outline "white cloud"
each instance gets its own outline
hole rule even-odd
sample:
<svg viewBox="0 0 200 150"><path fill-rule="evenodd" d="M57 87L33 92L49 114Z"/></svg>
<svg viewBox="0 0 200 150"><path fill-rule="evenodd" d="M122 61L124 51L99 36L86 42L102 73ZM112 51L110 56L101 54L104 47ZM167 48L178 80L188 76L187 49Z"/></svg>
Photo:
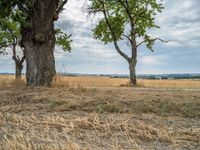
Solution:
<svg viewBox="0 0 200 150"><path fill-rule="evenodd" d="M67 65L63 67L65 68L61 71L68 72L77 73L77 70L79 70L79 73L83 73L96 74L108 73L111 74L118 74L123 72L121 71L125 71L123 69L116 66L112 64L99 65L95 64L81 64L77 66ZM101 71L104 70L104 72ZM81 70L79 69L82 68Z"/></svg>
<svg viewBox="0 0 200 150"><path fill-rule="evenodd" d="M141 65L152 66L156 66L163 65L168 58L168 56L162 55L158 56L144 56L139 59L139 63L143 64Z"/></svg>
<svg viewBox="0 0 200 150"><path fill-rule="evenodd" d="M174 48L183 46L182 45L182 44L175 41L169 41L168 43L164 43L164 45L166 45L168 47L173 47Z"/></svg>
<svg viewBox="0 0 200 150"><path fill-rule="evenodd" d="M141 63L143 63L145 65L158 65L161 61L156 57L150 56L146 56L141 59Z"/></svg>

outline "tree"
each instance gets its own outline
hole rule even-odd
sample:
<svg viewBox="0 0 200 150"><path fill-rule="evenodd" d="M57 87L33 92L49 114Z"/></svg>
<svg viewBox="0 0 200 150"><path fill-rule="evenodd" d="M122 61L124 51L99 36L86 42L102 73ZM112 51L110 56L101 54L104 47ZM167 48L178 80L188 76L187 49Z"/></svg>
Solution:
<svg viewBox="0 0 200 150"><path fill-rule="evenodd" d="M15 73L16 79L21 79L22 71L24 62L26 57L25 54L23 47L20 47L21 42L22 38L20 31L21 31L20 26L20 19L22 22L23 18L20 14L21 12L18 10L14 10L11 15L7 17L0 20L0 53L6 54L7 51L11 49L13 54L12 59L14 60L15 64ZM55 37L56 39L56 45L61 46L64 51L71 51L71 47L70 42L71 44L72 40L70 40L71 35L67 35L67 34L62 32L60 29L56 29ZM18 54L17 56L17 48L19 48L22 52L22 57L20 58Z"/></svg>
<svg viewBox="0 0 200 150"><path fill-rule="evenodd" d="M101 19L93 31L93 35L95 39L98 39L102 41L106 44L113 41L116 51L129 63L130 77L130 84L135 87L137 83L136 80L136 73L137 55L138 47L144 44L151 50L156 40L161 40L159 41L165 42L159 38L152 38L147 34L147 30L153 28L159 28L155 23L155 15L161 12L163 8L162 4L157 2L157 0L100 0L90 0L92 3L88 10L90 14L95 14L99 13L103 14L103 19ZM124 40L128 43L131 53L130 55L126 54L119 46L119 42Z"/></svg>
<svg viewBox="0 0 200 150"><path fill-rule="evenodd" d="M9 17L4 18L0 20L0 53L6 53L7 49L12 50L12 59L14 60L15 64L15 75L16 79L21 79L22 71L23 67L23 63L25 59L25 54L23 48L20 48L20 50L22 51L22 55L21 59L19 55L17 55L17 47L20 47L21 36L20 31L20 26L19 22L15 21L15 20L19 14L19 13L17 10L14 14L13 12Z"/></svg>
<svg viewBox="0 0 200 150"><path fill-rule="evenodd" d="M20 23L21 28L21 32L22 38L21 45L24 49L26 57L26 61L27 67L26 73L27 85L32 86L50 86L53 78L56 73L55 67L54 52L56 39L55 35L54 22L59 18L59 14L63 9L64 5L69 1L67 0L8 0L10 1L4 0L0 0L0 18L4 18L4 17L9 15L14 9L18 9L22 12L25 19L24 21Z"/></svg>

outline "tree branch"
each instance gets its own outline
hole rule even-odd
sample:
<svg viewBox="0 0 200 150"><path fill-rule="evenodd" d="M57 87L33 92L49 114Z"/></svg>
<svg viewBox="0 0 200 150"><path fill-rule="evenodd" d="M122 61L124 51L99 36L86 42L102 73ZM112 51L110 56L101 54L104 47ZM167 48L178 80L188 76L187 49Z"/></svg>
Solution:
<svg viewBox="0 0 200 150"><path fill-rule="evenodd" d="M0 44L0 49L8 47L10 44L7 44L7 42L3 42L1 43Z"/></svg>
<svg viewBox="0 0 200 150"><path fill-rule="evenodd" d="M23 57L21 59L20 63L23 64L23 62L24 62L26 58L24 50L23 51Z"/></svg>
<svg viewBox="0 0 200 150"><path fill-rule="evenodd" d="M106 11L105 6L103 1L101 1L102 7L103 5L103 10L102 10L107 24L109 29L111 32L112 37L114 42L114 45L118 53L128 61L130 61L130 58L127 56L129 55L127 55L122 51L121 50L118 45L116 36L114 31L113 30L111 25L108 19Z"/></svg>
<svg viewBox="0 0 200 150"><path fill-rule="evenodd" d="M160 38L156 38L154 39L150 39L150 41L156 42L154 41L158 40L164 43L168 43L170 41L166 41ZM141 42L136 46L138 47L142 45L143 44L149 40L145 40Z"/></svg>
<svg viewBox="0 0 200 150"><path fill-rule="evenodd" d="M4 42L5 43L0 43L0 50L4 48L6 48L12 46L12 43L8 43Z"/></svg>
<svg viewBox="0 0 200 150"><path fill-rule="evenodd" d="M13 43L13 44L17 45L17 41L13 32L11 29L8 29L9 32L12 37Z"/></svg>
<svg viewBox="0 0 200 150"><path fill-rule="evenodd" d="M29 13L29 10L26 8L20 3L17 4L17 5L19 9L20 10L25 13Z"/></svg>
<svg viewBox="0 0 200 150"><path fill-rule="evenodd" d="M58 7L56 13L57 11L57 14L61 13L63 10L65 5L67 4L68 0L64 0Z"/></svg>
<svg viewBox="0 0 200 150"><path fill-rule="evenodd" d="M129 9L128 0L126 0L126 5L122 0L118 0L118 1L124 8L128 16L130 21L131 33L131 38L128 38L130 41L132 48L132 59L137 57L137 45L136 40L135 29L134 18L131 13Z"/></svg>
<svg viewBox="0 0 200 150"><path fill-rule="evenodd" d="M14 43L12 49L13 50L13 54L12 59L16 62L18 62L18 60L16 56L16 45Z"/></svg>
<svg viewBox="0 0 200 150"><path fill-rule="evenodd" d="M125 8L126 12L128 15L131 22L133 21L133 18L128 8L127 5L128 7L128 1L126 1L127 7L122 1L123 0L118 0L118 3L119 1L121 5Z"/></svg>
<svg viewBox="0 0 200 150"><path fill-rule="evenodd" d="M134 20L135 18L134 22L136 23L139 18L148 10L148 5L151 3L147 2L146 5L145 9L141 11L134 15Z"/></svg>
<svg viewBox="0 0 200 150"><path fill-rule="evenodd" d="M130 37L124 34L123 36L128 39L131 44L132 42L132 41Z"/></svg>

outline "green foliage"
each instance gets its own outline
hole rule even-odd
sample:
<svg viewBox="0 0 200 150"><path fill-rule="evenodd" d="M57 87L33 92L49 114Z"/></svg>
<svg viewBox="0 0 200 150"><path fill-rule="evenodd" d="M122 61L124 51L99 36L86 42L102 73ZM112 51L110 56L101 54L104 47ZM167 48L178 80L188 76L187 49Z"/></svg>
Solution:
<svg viewBox="0 0 200 150"><path fill-rule="evenodd" d="M5 52L6 48L14 45L19 45L20 40L21 38L20 27L20 23L17 21L15 21L15 18L18 17L18 12L16 11L17 12L13 12L9 17L3 18L0 19L0 51L1 53Z"/></svg>
<svg viewBox="0 0 200 150"><path fill-rule="evenodd" d="M132 37L130 36L134 34L135 40L138 38L143 39L146 44L146 45L150 50L154 44L155 40L151 39L151 37L147 35L147 30L153 28L158 28L158 27L155 23L155 16L162 11L163 7L161 2L159 4L157 0L109 0L111 1L103 0L90 0L92 3L90 8L89 9L89 13L91 13L95 14L101 12L101 13L105 13L103 19L99 21L99 22L94 30L93 28L93 35L95 39L99 39L105 43L121 40L127 40L127 37ZM105 14L106 14L108 22L106 22L106 19ZM110 25L111 30L109 28L109 23ZM113 37L113 33L114 33L115 37ZM112 34L111 28L113 32ZM130 38L129 41L130 43Z"/></svg>
<svg viewBox="0 0 200 150"><path fill-rule="evenodd" d="M4 51L9 46L14 42L13 39L17 39L18 43L21 39L21 35L20 30L21 32L21 27L29 29L33 28L31 24L25 21L27 17L31 11L35 0L30 1L28 0L0 0L0 53ZM72 41L71 38L70 40L71 35L64 34L60 29L56 31L56 44L62 47L64 51L71 51L71 47L70 45ZM61 5L64 1L65 0L59 0L59 5ZM37 39L41 40L41 36L37 34ZM12 31L12 35L11 33L10 31Z"/></svg>
<svg viewBox="0 0 200 150"><path fill-rule="evenodd" d="M13 12L14 10L14 14L12 13L11 15L12 19L14 22L18 22L20 26L21 25L25 23L25 18L26 20L27 15L23 13L23 12L18 9L14 9Z"/></svg>
<svg viewBox="0 0 200 150"><path fill-rule="evenodd" d="M107 24L105 19L102 19L93 31L94 35L93 33L95 39L99 39L103 41L106 45L108 42L112 42L113 40L112 34ZM109 21L112 25L113 32L115 33L115 36L117 40L121 39L121 35L122 35L125 29L124 24L125 26L125 21L122 15L118 14L120 15L114 16L109 16Z"/></svg>
<svg viewBox="0 0 200 150"><path fill-rule="evenodd" d="M14 1L6 0L1 0L0 3L0 18L2 18L9 15L12 11L12 7L16 4L15 3Z"/></svg>
<svg viewBox="0 0 200 150"><path fill-rule="evenodd" d="M21 36L21 23L23 23L25 19L25 17L22 12L18 10L14 10L10 16L6 17L0 18L0 54L7 54L5 53L6 48L13 46L13 44L20 46ZM64 33L59 29L57 29L56 32L56 44L62 47L64 51L71 51L71 45L72 40L70 39L71 35L68 35ZM38 35L38 38L42 37ZM25 22L24 25L26 25Z"/></svg>
<svg viewBox="0 0 200 150"><path fill-rule="evenodd" d="M0 0L0 18L4 18L11 15L9 14L12 14L13 10L16 9L21 11L21 12L22 14L22 11L24 16L28 16L31 12L33 9L33 5L38 2L35 0ZM59 0L59 5L61 5L64 1L65 0Z"/></svg>
<svg viewBox="0 0 200 150"><path fill-rule="evenodd" d="M151 39L149 35L146 34L144 37L144 39L146 42L146 44L147 48L148 48L153 51L153 46L155 41Z"/></svg>
<svg viewBox="0 0 200 150"><path fill-rule="evenodd" d="M65 51L71 52L71 44L72 40L70 39L71 35L68 35L60 30L61 29L57 29L56 32L55 37L56 35L56 45L61 46L65 52L67 52Z"/></svg>

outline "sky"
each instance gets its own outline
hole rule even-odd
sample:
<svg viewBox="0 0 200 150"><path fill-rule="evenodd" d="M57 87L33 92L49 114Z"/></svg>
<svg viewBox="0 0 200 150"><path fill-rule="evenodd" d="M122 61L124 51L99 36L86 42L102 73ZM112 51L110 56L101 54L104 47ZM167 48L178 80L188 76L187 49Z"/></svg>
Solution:
<svg viewBox="0 0 200 150"><path fill-rule="evenodd" d="M160 27L160 29L153 29L147 32L153 37L157 37L170 41L167 43L157 42L154 46L154 52L152 52L143 46L138 49L138 53L137 74L159 74L182 73L200 73L200 6L200 0L164 0L163 4L165 8L161 14L157 15L156 22ZM60 47L56 47L55 53L56 67L57 72L79 73L96 74L128 74L129 72L127 63L116 51L112 43L105 45L103 42L93 39L92 32L101 16L88 16L86 9L87 5L85 0L69 0L69 1L64 10L55 24L55 28L60 28L65 32L72 35L72 52L70 53L64 52ZM14 63L11 58L11 52L6 56L0 56L0 72L14 72ZM128 55L130 53L129 48L125 46L127 44L122 42L120 45Z"/></svg>

